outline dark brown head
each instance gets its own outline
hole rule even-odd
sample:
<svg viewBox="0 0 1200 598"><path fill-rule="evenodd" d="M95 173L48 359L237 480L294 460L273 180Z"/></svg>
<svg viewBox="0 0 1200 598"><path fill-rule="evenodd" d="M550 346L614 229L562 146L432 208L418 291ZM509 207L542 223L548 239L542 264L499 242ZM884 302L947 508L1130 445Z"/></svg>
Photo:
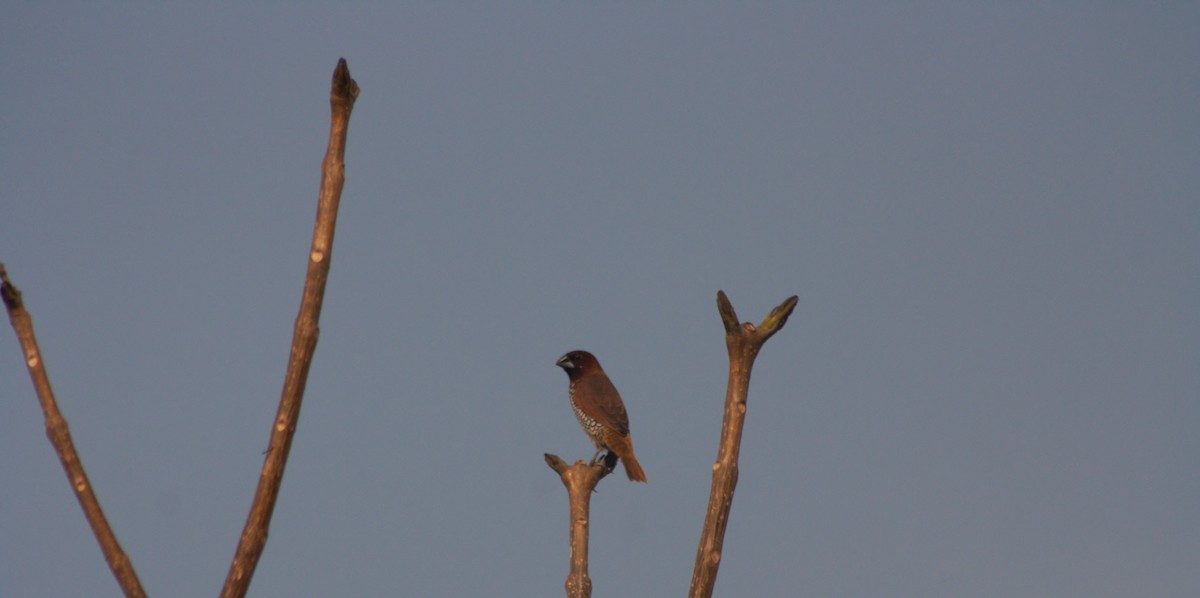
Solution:
<svg viewBox="0 0 1200 598"><path fill-rule="evenodd" d="M597 359L590 352L579 350L574 350L565 354L557 360L556 365L564 369L570 380L575 380L587 374L603 371Z"/></svg>

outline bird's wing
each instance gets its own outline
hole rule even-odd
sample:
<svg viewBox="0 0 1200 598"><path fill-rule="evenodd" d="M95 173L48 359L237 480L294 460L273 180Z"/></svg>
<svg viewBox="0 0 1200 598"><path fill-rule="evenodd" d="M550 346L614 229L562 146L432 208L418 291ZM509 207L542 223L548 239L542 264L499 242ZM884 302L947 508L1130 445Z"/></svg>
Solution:
<svg viewBox="0 0 1200 598"><path fill-rule="evenodd" d="M583 393L592 400L577 401L577 405L586 415L623 435L627 435L629 431L628 417L619 393L606 375L601 373L585 376L577 381L576 393Z"/></svg>

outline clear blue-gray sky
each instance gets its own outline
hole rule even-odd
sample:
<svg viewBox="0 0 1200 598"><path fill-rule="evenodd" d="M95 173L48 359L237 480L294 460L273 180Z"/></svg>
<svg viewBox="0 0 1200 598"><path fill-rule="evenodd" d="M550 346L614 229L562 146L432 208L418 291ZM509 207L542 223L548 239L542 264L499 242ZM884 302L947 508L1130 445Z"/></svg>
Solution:
<svg viewBox="0 0 1200 598"><path fill-rule="evenodd" d="M755 369L738 487L716 592L721 596L972 597L1200 596L1200 10L1195 3L690 3L585 5L541 3L188 6L8 3L0 11L0 258L25 294L60 403L108 516L152 596L204 597L218 593L249 506L279 393L303 276L328 125L328 78L341 56L363 89L350 124L347 177L317 351L294 449L252 596L560 596L568 562L566 493L541 454L583 459L592 453L566 402L566 378L553 361L569 348L593 350L624 395L648 486L607 478L592 502L591 571L597 596L681 596L687 591L716 448L727 363L714 294L724 288L743 319L756 321L792 293L800 299L789 325L768 343ZM27 597L119 595L52 450L14 336L1 332L0 353L0 595Z"/></svg>

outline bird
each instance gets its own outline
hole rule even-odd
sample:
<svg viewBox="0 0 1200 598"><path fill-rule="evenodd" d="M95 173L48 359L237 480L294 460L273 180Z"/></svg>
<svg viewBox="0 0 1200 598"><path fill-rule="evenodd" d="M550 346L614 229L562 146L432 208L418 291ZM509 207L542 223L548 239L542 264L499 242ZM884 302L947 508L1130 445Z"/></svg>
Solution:
<svg viewBox="0 0 1200 598"><path fill-rule="evenodd" d="M624 462L625 470L629 480L647 483L647 478L635 455L630 436L628 415L619 393L594 356L587 351L575 350L565 354L555 363L565 371L569 379L569 397L572 409L583 429L597 450L592 459L592 465L596 464L601 451L607 450ZM610 467L616 463L609 463Z"/></svg>

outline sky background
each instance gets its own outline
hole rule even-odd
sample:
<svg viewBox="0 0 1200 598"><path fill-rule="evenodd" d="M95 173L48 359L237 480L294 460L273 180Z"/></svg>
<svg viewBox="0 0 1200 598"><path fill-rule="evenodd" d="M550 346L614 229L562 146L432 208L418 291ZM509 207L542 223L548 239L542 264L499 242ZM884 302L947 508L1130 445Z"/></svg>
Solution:
<svg viewBox="0 0 1200 598"><path fill-rule="evenodd" d="M209 6L4 2L0 15L0 255L27 302L60 405L107 515L151 596L204 597L218 594L252 498L279 395L305 270L328 122L329 75L342 56L362 89L350 125L345 186L317 349L289 466L251 596L561 596L568 567L566 493L542 453L576 460L593 452L566 403L567 378L553 361L570 348L594 351L624 396L648 486L608 477L592 501L590 569L596 596L684 596L689 583L715 457L728 365L714 296L723 288L743 320L756 321L793 293L800 300L787 326L767 343L754 369L738 484L717 585L718 596L929 597L1193 597L1200 594L1200 14L1197 3L603 3ZM21 597L120 595L52 450L14 334L0 335L0 595Z"/></svg>

